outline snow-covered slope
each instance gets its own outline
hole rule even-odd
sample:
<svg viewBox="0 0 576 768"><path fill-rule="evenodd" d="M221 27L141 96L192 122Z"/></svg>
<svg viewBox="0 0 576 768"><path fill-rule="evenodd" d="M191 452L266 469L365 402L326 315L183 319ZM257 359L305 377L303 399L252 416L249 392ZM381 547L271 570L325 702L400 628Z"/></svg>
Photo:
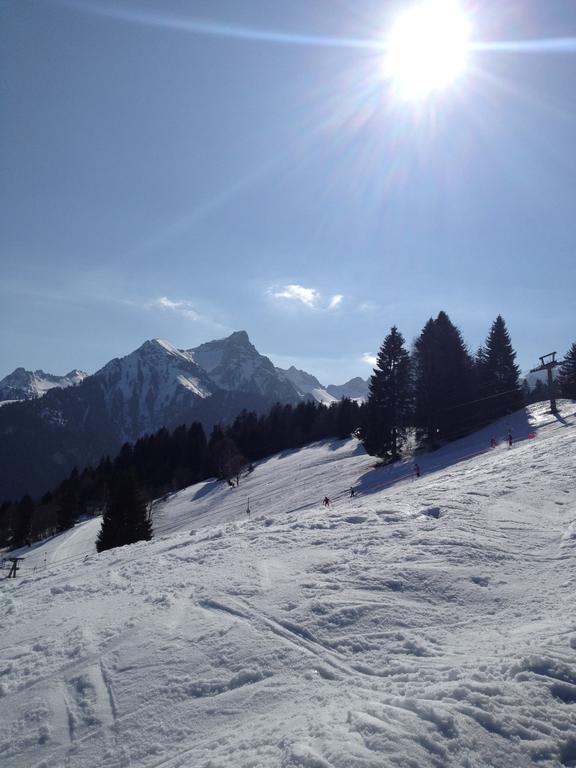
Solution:
<svg viewBox="0 0 576 768"><path fill-rule="evenodd" d="M64 376L58 376L46 373L42 370L30 371L20 367L7 376L0 380L0 405L5 401L19 401L39 398L52 388L64 388L77 385L85 379L88 374L75 369Z"/></svg>
<svg viewBox="0 0 576 768"><path fill-rule="evenodd" d="M188 351L193 360L207 373L212 381L220 388L229 391L254 392L267 398L273 402L296 402L300 397L290 382L280 376L271 361L256 350L245 331L238 331L225 338L208 342Z"/></svg>
<svg viewBox="0 0 576 768"><path fill-rule="evenodd" d="M20 577L1 586L0 755L5 768L225 767L244 768L518 768L535 765L551 768L576 765L576 620L573 607L576 582L576 405L563 401L559 418L550 416L542 404L418 460L423 474L416 480L411 463L377 469L355 441L324 443L263 460L236 490L210 481L187 489L155 505L156 540L96 555L92 546L100 521L91 521L29 552ZM509 450L505 438L511 426L516 443ZM487 449L493 434L500 440L497 449ZM325 494L334 500L329 508L320 506Z"/></svg>
<svg viewBox="0 0 576 768"><path fill-rule="evenodd" d="M298 369L293 365L288 369L284 369L276 368L279 375L289 381L294 386L298 393L303 398L310 398L320 403L327 405L337 402L338 398L330 394L315 377L302 370Z"/></svg>

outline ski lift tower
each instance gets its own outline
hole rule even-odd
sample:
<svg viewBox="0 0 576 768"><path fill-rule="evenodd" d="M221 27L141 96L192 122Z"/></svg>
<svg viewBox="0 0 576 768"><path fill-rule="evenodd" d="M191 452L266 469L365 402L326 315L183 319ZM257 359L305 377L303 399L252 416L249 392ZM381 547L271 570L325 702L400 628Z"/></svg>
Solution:
<svg viewBox="0 0 576 768"><path fill-rule="evenodd" d="M547 371L548 385L550 397L550 409L552 414L557 414L557 408L554 390L553 369L563 364L555 359L557 353L554 352L540 357L541 365L529 372L533 373Z"/></svg>

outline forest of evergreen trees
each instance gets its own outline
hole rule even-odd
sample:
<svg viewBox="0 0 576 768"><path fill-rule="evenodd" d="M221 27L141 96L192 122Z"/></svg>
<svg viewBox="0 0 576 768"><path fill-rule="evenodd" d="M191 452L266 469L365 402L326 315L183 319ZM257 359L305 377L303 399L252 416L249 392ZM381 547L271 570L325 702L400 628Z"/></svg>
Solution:
<svg viewBox="0 0 576 768"><path fill-rule="evenodd" d="M410 429L414 433L419 446L432 449L477 429L521 407L525 401L515 354L504 320L499 315L492 325L483 346L472 356L465 345L461 333L444 311L435 318L430 318L414 343L411 355L405 348L404 339L396 327L392 328L381 346L370 385L366 418L360 429L360 435L367 451L387 461L395 461Z"/></svg>
<svg viewBox="0 0 576 768"><path fill-rule="evenodd" d="M16 503L7 501L0 505L0 546L19 547L45 536L68 529L82 516L102 514L103 524L97 542L98 551L152 537L149 501L213 476L237 486L253 462L283 450L294 449L325 438L344 438L357 433L369 454L379 457L385 463L397 460L409 433L415 438L417 447L431 450L471 432L530 403L548 397L547 386L537 381L533 388L521 382L516 357L503 317L498 316L489 330L486 341L474 355L470 355L459 330L444 311L435 318L430 318L408 352L402 334L394 326L381 344L365 404L345 399L328 407L309 401L296 406L276 404L264 417L245 410L228 426L216 425L207 437L201 424L182 425L170 433L166 428L125 445L115 459L103 458L97 466L73 471L66 479L36 502L28 494ZM566 355L556 383L559 396L576 399L576 342Z"/></svg>
<svg viewBox="0 0 576 768"><path fill-rule="evenodd" d="M329 407L312 402L303 402L296 406L276 404L264 417L244 410L227 428L217 424L207 438L201 424L182 425L170 433L167 428L143 437L132 444L126 443L113 461L107 456L95 467L88 467L80 472L76 469L57 487L34 503L29 495L16 504L6 502L0 506L0 546L20 547L32 541L71 528L79 517L103 513L103 526L97 542L97 551L151 537L151 529L148 517L148 507L151 500L213 476L235 485L240 483L242 475L250 470L252 462L283 450L298 448L317 440L349 437L360 425L362 409L356 402L345 399Z"/></svg>

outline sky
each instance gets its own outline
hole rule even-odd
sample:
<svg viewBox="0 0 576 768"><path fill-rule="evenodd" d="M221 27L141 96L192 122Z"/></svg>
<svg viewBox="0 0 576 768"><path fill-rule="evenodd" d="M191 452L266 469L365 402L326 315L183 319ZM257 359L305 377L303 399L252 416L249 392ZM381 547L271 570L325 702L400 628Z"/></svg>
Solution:
<svg viewBox="0 0 576 768"><path fill-rule="evenodd" d="M378 46L407 2L400 0L218 0L0 0L0 378L19 366L61 374L75 367L91 372L157 336L185 349L244 328L259 351L281 366L297 365L329 384L371 374L371 361L391 326L396 324L410 345L428 318L445 309L474 352L499 313L505 317L522 371L537 365L539 355L555 350L562 355L576 339L576 208L576 2L567 0L464 0L475 42L529 41L527 46L480 46L470 54L467 72L451 86L418 103L398 99L383 74L383 50Z"/></svg>

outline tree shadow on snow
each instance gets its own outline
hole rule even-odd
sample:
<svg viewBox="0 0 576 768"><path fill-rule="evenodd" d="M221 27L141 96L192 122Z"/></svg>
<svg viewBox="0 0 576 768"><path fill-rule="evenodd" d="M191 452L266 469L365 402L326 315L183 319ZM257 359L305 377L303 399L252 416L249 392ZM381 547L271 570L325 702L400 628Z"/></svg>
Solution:
<svg viewBox="0 0 576 768"><path fill-rule="evenodd" d="M524 408L472 434L446 444L434 451L426 452L417 452L413 458L400 460L395 463L373 468L360 477L355 484L356 493L367 495L393 486L400 482L418 482L415 465L419 466L421 478L484 454L493 456L514 449L515 445L528 440L530 435L537 433L537 429L547 424L540 424L536 427L530 423L528 411ZM512 446L508 447L508 436L512 434ZM492 438L496 441L496 447L491 447Z"/></svg>
<svg viewBox="0 0 576 768"><path fill-rule="evenodd" d="M215 478L204 482L201 488L196 491L190 500L192 501L196 501L211 493L224 483L224 481Z"/></svg>

